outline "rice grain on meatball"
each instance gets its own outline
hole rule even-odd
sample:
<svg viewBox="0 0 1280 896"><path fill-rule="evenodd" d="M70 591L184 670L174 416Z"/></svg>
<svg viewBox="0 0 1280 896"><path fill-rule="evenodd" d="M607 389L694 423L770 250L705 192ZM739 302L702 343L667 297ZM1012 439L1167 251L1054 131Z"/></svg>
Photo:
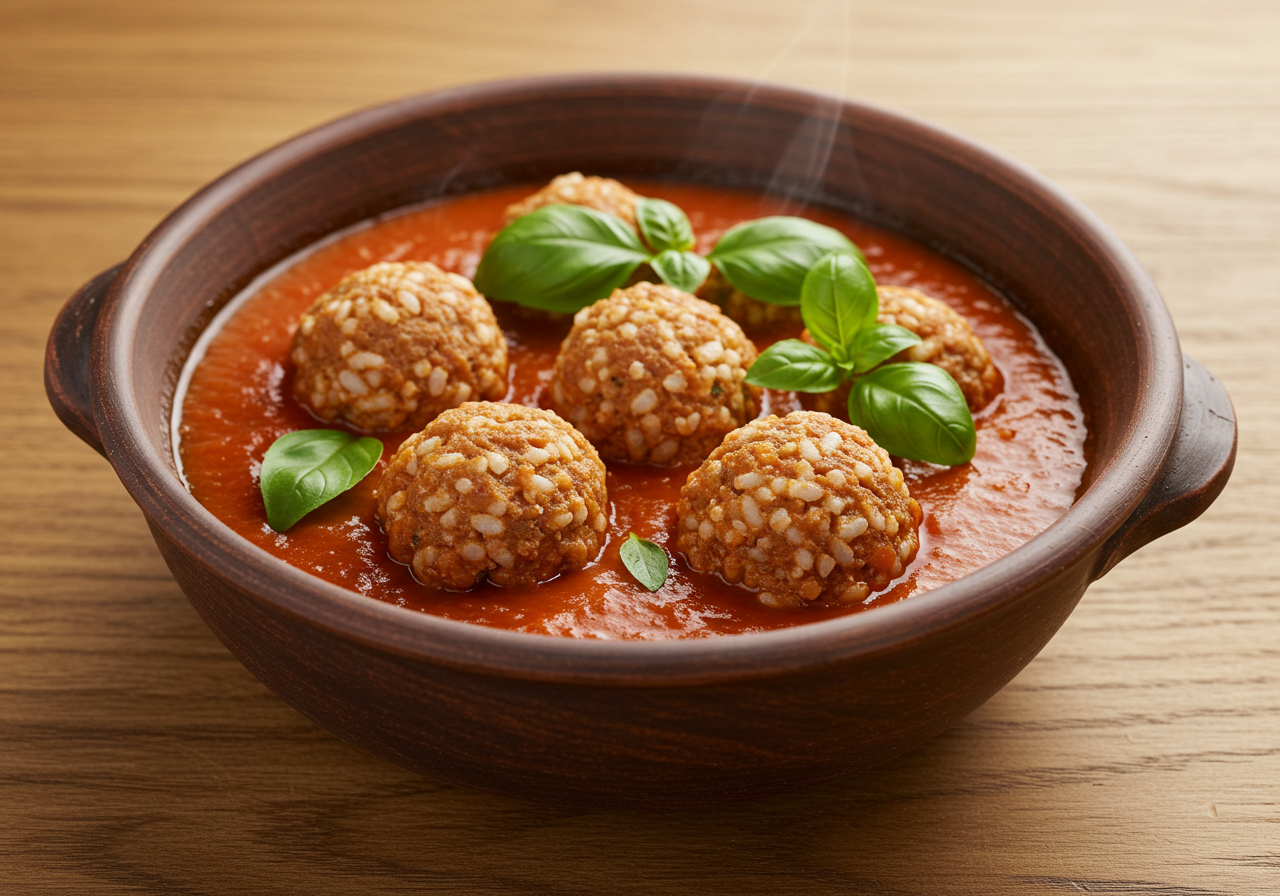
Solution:
<svg viewBox="0 0 1280 896"><path fill-rule="evenodd" d="M756 349L737 325L710 304L672 287L640 282L578 312L557 357L551 384L552 405L594 444L606 460L678 465L700 463L728 433L756 415L761 390L744 382L747 371L756 358Z"/></svg>
<svg viewBox="0 0 1280 896"><path fill-rule="evenodd" d="M470 402L444 412L422 430L406 439L385 471L377 490L377 517L388 536L390 556L411 567L417 579L425 585L459 590L473 587L485 577L501 586L534 584L586 565L601 549L607 524L607 496L604 466L594 448L574 428L550 411L503 403Z"/></svg>
<svg viewBox="0 0 1280 896"><path fill-rule="evenodd" d="M548 185L530 196L508 206L504 215L504 223L509 224L516 219L544 206L554 204L565 204L589 207L621 218L634 228L636 224L635 208L638 195L616 180L594 176L588 177L577 171L555 177Z"/></svg>
<svg viewBox="0 0 1280 896"><path fill-rule="evenodd" d="M350 275L321 297L303 314L293 342L292 358L296 366L293 389L295 398L323 421L343 420L364 431L391 431L420 428L442 411L472 399L499 399L507 390L507 344L488 303L465 277L446 272L429 262L380 263Z"/></svg>
<svg viewBox="0 0 1280 896"><path fill-rule="evenodd" d="M677 506L679 532L675 544L695 570L720 574L725 580L757 590L760 602L772 606L798 606L814 602L855 603L884 588L902 572L918 551L921 510L888 455L861 429L822 413L798 411L781 418L774 416L754 421L732 433L686 481Z"/></svg>

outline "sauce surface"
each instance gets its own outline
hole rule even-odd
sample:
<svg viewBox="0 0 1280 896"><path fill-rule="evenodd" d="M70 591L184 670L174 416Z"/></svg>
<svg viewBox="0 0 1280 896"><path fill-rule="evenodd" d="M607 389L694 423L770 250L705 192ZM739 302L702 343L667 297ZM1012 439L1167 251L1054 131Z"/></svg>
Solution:
<svg viewBox="0 0 1280 896"><path fill-rule="evenodd" d="M958 578L1011 551L1046 528L1070 507L1086 467L1084 414L1065 370L1031 326L970 272L901 237L819 208L803 215L843 231L863 250L878 283L912 286L946 302L968 319L1003 375L1003 391L975 417L978 450L972 462L952 469L899 460L909 488L924 510L919 554L893 586L858 605L779 610L760 605L751 591L692 570L672 549L678 493L691 469L608 465L610 523L605 548L590 566L531 588L500 588L486 584L464 593L429 590L386 554L386 540L374 517L374 492L385 465L407 433L382 435L384 459L359 485L308 515L287 533L276 533L268 525L257 480L262 457L275 438L292 430L335 426L319 422L291 397L291 339L301 312L348 273L382 261L429 261L470 278L509 203L532 193L536 186L501 189L412 210L371 223L307 251L237 299L213 322L203 355L194 351L187 389L179 391L178 454L192 495L235 532L290 564L363 595L447 618L532 633L585 637L651 639L711 636L781 628L860 611L904 599ZM511 305L493 303L510 346L509 401L541 407L557 350L571 323L538 320ZM668 199L686 210L698 236L698 251L706 253L725 229L740 221L787 212L773 197L680 184L629 183L643 194ZM634 581L619 559L618 546L632 531L669 549L672 575L660 591L652 594ZM793 394L769 392L763 410L781 415L800 407ZM758 346L799 334L795 332L751 333Z"/></svg>

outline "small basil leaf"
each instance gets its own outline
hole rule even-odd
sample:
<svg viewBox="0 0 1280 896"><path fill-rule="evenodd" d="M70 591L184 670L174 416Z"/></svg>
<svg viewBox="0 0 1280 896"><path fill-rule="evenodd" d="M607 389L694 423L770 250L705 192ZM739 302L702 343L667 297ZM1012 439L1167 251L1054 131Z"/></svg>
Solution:
<svg viewBox="0 0 1280 896"><path fill-rule="evenodd" d="M710 271L710 263L704 258L692 252L667 249L650 260L650 266L666 284L687 292L692 293L703 283Z"/></svg>
<svg viewBox="0 0 1280 896"><path fill-rule="evenodd" d="M842 380L842 373L830 354L823 349L795 339L790 339L777 342L761 353L747 373L746 383L772 389L800 391L814 393L827 392L838 387Z"/></svg>
<svg viewBox="0 0 1280 896"><path fill-rule="evenodd" d="M903 350L918 344L923 340L912 331L897 325L876 323L857 331L850 356L854 361L854 372L863 373L872 369Z"/></svg>
<svg viewBox="0 0 1280 896"><path fill-rule="evenodd" d="M357 437L341 431L317 429L291 432L279 437L268 449L263 459L260 475L260 486L269 524L276 531L285 532L305 515L357 484L374 468L382 455L383 445L377 438Z"/></svg>
<svg viewBox="0 0 1280 896"><path fill-rule="evenodd" d="M626 567L639 582L651 592L656 592L664 585L669 573L669 561L666 552L658 545L631 533L629 537L620 547L620 555Z"/></svg>
<svg viewBox="0 0 1280 896"><path fill-rule="evenodd" d="M839 231L803 218L783 216L773 216L742 223L727 230L708 256L734 287L750 297L769 303L794 306L800 303L803 280L818 259L834 252L862 257L860 250Z"/></svg>
<svg viewBox="0 0 1280 896"><path fill-rule="evenodd" d="M655 252L661 252L668 249L683 251L692 249L695 244L694 232L685 212L674 204L665 200L646 197L641 197L636 204L635 213L642 235Z"/></svg>
<svg viewBox="0 0 1280 896"><path fill-rule="evenodd" d="M828 349L839 361L851 358L856 337L862 329L874 323L878 312L878 299L874 278L864 262L853 255L833 253L822 258L810 269L803 282L801 294L801 313L806 326L817 343Z"/></svg>
<svg viewBox="0 0 1280 896"><path fill-rule="evenodd" d="M499 232L483 255L474 280L477 290L491 300L505 301L549 311L574 312L604 297L623 284L638 265L651 257L632 229L619 217L581 206L550 204L521 217Z"/></svg>
<svg viewBox="0 0 1280 896"><path fill-rule="evenodd" d="M955 381L939 367L924 363L896 363L884 366L854 380L850 393L848 408L851 422L864 428L879 445L893 455L945 465L963 464L972 459L977 444L973 421L963 395Z"/></svg>

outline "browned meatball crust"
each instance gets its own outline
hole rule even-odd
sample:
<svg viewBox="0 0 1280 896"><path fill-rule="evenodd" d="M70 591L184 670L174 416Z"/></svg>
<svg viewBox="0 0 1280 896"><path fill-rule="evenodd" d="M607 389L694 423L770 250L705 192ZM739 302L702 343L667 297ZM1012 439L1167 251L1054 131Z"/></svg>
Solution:
<svg viewBox="0 0 1280 896"><path fill-rule="evenodd" d="M622 289L578 312L558 355L551 384L552 405L585 435L607 460L676 465L700 463L728 433L756 415L760 390L743 382L747 371L756 358L756 349L737 325L712 305L672 287L644 282Z"/></svg>
<svg viewBox="0 0 1280 896"><path fill-rule="evenodd" d="M442 413L422 431L406 439L385 471L378 487L377 517L388 536L390 556L410 566L419 582L436 588L467 589L485 578L504 586L533 584L586 565L601 549L607 524L607 496L604 466L594 448L574 428L550 411L503 403L469 402Z"/></svg>
<svg viewBox="0 0 1280 896"><path fill-rule="evenodd" d="M893 356L887 363L912 361L935 364L949 374L958 384L972 413L978 411L992 400L1002 385L1001 377L982 342L965 318L944 303L912 288L881 285L878 290L880 308L877 322L897 324L921 336L922 342ZM847 419L848 384L827 393L801 394L800 399L803 407ZM807 329L801 334L804 341L815 344Z"/></svg>
<svg viewBox="0 0 1280 896"><path fill-rule="evenodd" d="M760 602L772 606L797 606L815 602L855 603L888 586L914 557L919 547L918 527L923 515L889 456L863 430L822 413L798 411L781 418L773 416L757 420L732 433L688 479L676 507L679 531L675 544L695 570L717 573L727 580L757 589Z"/></svg>
<svg viewBox="0 0 1280 896"><path fill-rule="evenodd" d="M588 177L577 171L555 177L548 185L530 196L508 206L504 215L504 223L509 224L518 218L546 205L563 204L584 206L615 215L629 223L632 227L636 226L635 205L640 196L616 180L592 176Z"/></svg>
<svg viewBox="0 0 1280 896"><path fill-rule="evenodd" d="M507 344L490 306L467 279L426 262L377 264L348 276L321 297L301 316L291 354L296 367L293 396L323 421L343 420L365 431L391 431L420 428L442 411L470 399L500 399L507 391Z"/></svg>

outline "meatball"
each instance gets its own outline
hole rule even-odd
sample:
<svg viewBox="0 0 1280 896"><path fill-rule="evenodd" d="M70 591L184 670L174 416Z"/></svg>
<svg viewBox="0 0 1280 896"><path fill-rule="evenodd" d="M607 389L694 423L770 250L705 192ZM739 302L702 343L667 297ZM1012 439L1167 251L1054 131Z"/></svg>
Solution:
<svg viewBox="0 0 1280 896"><path fill-rule="evenodd" d="M892 360L932 363L940 367L956 380L971 410L977 410L989 403L1001 386L1001 378L980 338L976 335L966 319L946 304L916 289L894 286L883 286L878 289L880 306L877 320L882 323L897 324L921 336L922 343L905 350Z"/></svg>
<svg viewBox="0 0 1280 896"><path fill-rule="evenodd" d="M516 219L544 206L554 204L565 204L585 206L620 217L634 228L636 224L635 205L640 196L616 180L592 176L588 178L577 171L555 177L548 185L530 196L507 207L504 216L504 223L509 224Z"/></svg>
<svg viewBox="0 0 1280 896"><path fill-rule="evenodd" d="M377 517L388 536L390 556L410 566L420 583L458 590L474 586L486 576L499 586L530 585L585 566L601 549L607 524L607 496L604 464L584 437L551 411L503 403L470 402L442 413L424 429L405 440L384 472L377 490Z"/></svg>
<svg viewBox="0 0 1280 896"><path fill-rule="evenodd" d="M606 460L678 465L700 463L729 432L756 416L760 390L743 382L747 371L756 358L756 349L739 327L712 305L672 287L643 282L622 290L578 312L556 359L551 386L552 406L568 419L594 444Z"/></svg>
<svg viewBox="0 0 1280 896"><path fill-rule="evenodd" d="M748 296L733 286L718 268L713 265L708 277L696 292L697 296L720 307L725 314L753 332L760 332L782 328L787 329L801 326L802 321L800 306L787 306L764 302Z"/></svg>
<svg viewBox="0 0 1280 896"><path fill-rule="evenodd" d="M932 363L944 370L957 382L971 411L975 412L990 402L1002 385L1001 377L980 338L975 334L967 320L944 303L916 289L896 286L880 286L878 322L896 324L910 330L922 338L922 342L895 355L887 363L908 361ZM827 393L800 395L804 407L847 419L848 384ZM801 338L810 343L815 342L806 329Z"/></svg>
<svg viewBox="0 0 1280 896"><path fill-rule="evenodd" d="M816 602L859 603L901 575L918 550L921 511L889 457L863 430L822 413L799 411L780 419L773 416L754 421L732 433L688 479L677 504L677 546L695 570L719 573L725 580L758 590L759 601L772 607L797 606Z"/></svg>
<svg viewBox="0 0 1280 896"><path fill-rule="evenodd" d="M507 344L490 306L467 279L425 262L411 263L380 263L350 275L318 299L301 317L291 353L296 367L293 389L295 398L323 421L342 419L362 431L391 431L420 428L442 411L470 399L500 399L507 391Z"/></svg>

